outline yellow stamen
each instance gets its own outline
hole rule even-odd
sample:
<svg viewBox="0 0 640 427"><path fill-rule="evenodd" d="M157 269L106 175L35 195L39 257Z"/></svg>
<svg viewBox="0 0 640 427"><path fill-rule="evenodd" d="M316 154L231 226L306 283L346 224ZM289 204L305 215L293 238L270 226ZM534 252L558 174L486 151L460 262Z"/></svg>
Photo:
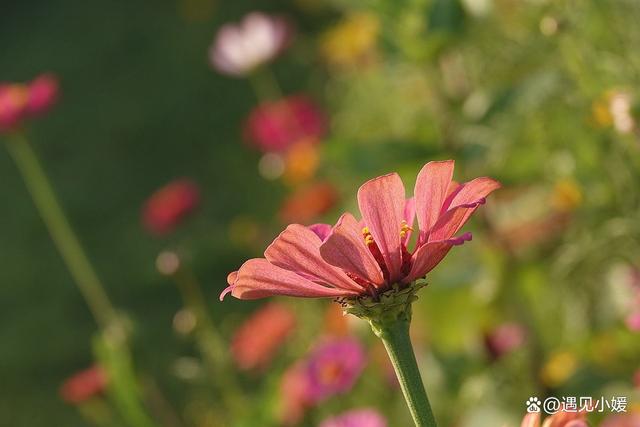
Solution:
<svg viewBox="0 0 640 427"><path fill-rule="evenodd" d="M369 227L363 227L362 230L362 234L365 235L365 236L370 234L370 232L368 228Z"/></svg>

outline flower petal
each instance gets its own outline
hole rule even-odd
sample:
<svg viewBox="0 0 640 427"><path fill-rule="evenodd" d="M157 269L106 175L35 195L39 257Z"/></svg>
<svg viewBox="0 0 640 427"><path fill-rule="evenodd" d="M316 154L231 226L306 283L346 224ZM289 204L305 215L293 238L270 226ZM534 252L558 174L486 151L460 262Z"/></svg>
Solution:
<svg viewBox="0 0 640 427"><path fill-rule="evenodd" d="M220 297L222 299L229 292L236 298L246 300L262 298L277 295L282 295L298 297L325 297L356 296L357 292L322 286L304 278L292 272L270 264L266 259L261 258L257 259L251 259L244 263L238 271L234 283L223 291Z"/></svg>
<svg viewBox="0 0 640 427"><path fill-rule="evenodd" d="M521 427L539 427L540 425L541 417L539 412L531 412L533 413L528 413L523 419L522 424L521 422Z"/></svg>
<svg viewBox="0 0 640 427"><path fill-rule="evenodd" d="M348 289L360 292L364 289L347 276L342 270L327 263L322 257L320 253L321 240L313 231L306 227L298 224L291 224L283 231L265 251L265 258L272 264L300 275L314 282L342 289Z"/></svg>
<svg viewBox="0 0 640 427"><path fill-rule="evenodd" d="M442 208L443 213L446 211L458 206L474 203L476 203L481 199L485 198L493 191L501 187L501 184L497 181L488 177L479 177L460 185L451 192Z"/></svg>
<svg viewBox="0 0 640 427"><path fill-rule="evenodd" d="M405 204L403 218L409 228L404 233L404 237L402 237L402 243L406 245L410 238L415 219L416 213L416 206L414 197L407 199Z"/></svg>
<svg viewBox="0 0 640 427"><path fill-rule="evenodd" d="M432 241L448 239L460 230L479 206L485 203L485 197L501 186L498 182L489 178L482 178L475 179L456 188L449 197L451 199L444 203L449 206L447 210L441 216L433 227L427 240Z"/></svg>
<svg viewBox="0 0 640 427"><path fill-rule="evenodd" d="M446 240L432 241L420 246L412 256L412 265L409 273L403 282L408 283L423 277L434 268L437 264L441 262L453 246L461 245L466 241L470 241L472 237L471 233L466 233L461 236Z"/></svg>
<svg viewBox="0 0 640 427"><path fill-rule="evenodd" d="M369 180L361 186L358 192L358 204L364 220L380 251L390 274L390 281L395 283L402 275L401 271L402 263L401 240L400 232L405 203L405 188L397 172Z"/></svg>
<svg viewBox="0 0 640 427"><path fill-rule="evenodd" d="M328 224L318 223L309 226L307 227L311 230L323 241L325 241L327 237L328 237L332 230L332 226Z"/></svg>
<svg viewBox="0 0 640 427"><path fill-rule="evenodd" d="M446 161L435 161L427 163L421 170L418 175L415 186L414 194L416 201L416 210L420 233L420 240L425 242L428 234L431 229L437 221L446 198L448 189L452 180L454 168L454 160L448 160Z"/></svg>
<svg viewBox="0 0 640 427"><path fill-rule="evenodd" d="M378 286L384 284L384 277L380 267L366 245L357 220L350 213L345 213L341 217L334 228L332 232L320 248L320 253L323 259L328 263L342 269Z"/></svg>

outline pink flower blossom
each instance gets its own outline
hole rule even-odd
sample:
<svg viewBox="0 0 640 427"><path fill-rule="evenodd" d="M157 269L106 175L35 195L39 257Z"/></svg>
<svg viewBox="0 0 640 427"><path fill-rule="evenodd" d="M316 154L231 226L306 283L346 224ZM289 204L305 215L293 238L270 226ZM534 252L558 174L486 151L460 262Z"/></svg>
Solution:
<svg viewBox="0 0 640 427"><path fill-rule="evenodd" d="M387 427L387 423L383 416L380 413L373 409L359 409L355 410L352 410L335 417L330 418L324 421L320 425L320 427Z"/></svg>
<svg viewBox="0 0 640 427"><path fill-rule="evenodd" d="M490 193L501 185L491 178L481 177L462 184L452 181L454 161L441 161L427 163L418 175L413 198L406 199L404 186L398 174L392 173L368 181L358 190L358 203L363 219L359 221L349 213L344 213L335 225L315 225L313 229L297 224L289 225L265 251L265 258L248 259L239 270L231 273L227 279L229 285L220 295L221 300L228 292L238 299L254 299L277 295L304 297L351 297L371 294L375 296L389 289L395 283L406 286L415 280L423 277L442 261L452 247L471 240L471 233L455 235ZM407 246L416 216L419 227L415 248L411 252Z"/></svg>
<svg viewBox="0 0 640 427"><path fill-rule="evenodd" d="M0 83L0 133L12 131L19 127L24 119L32 118L45 113L54 105L58 97L58 86L57 79L53 76L49 74L43 74L38 77L28 84L12 83Z"/></svg>
<svg viewBox="0 0 640 427"><path fill-rule="evenodd" d="M526 332L522 326L516 323L505 323L498 326L485 335L485 345L492 358L496 359L518 348L524 343L526 336Z"/></svg>
<svg viewBox="0 0 640 427"><path fill-rule="evenodd" d="M295 314L286 307L279 304L271 303L263 306L241 325L234 335L231 347L233 358L240 369L247 370L264 368L271 360L284 341L294 329L296 322Z"/></svg>
<svg viewBox="0 0 640 427"><path fill-rule="evenodd" d="M159 189L145 202L142 213L142 220L144 227L152 233L160 235L172 231L177 224L197 207L200 201L200 196L198 186L192 181L188 179L179 179Z"/></svg>
<svg viewBox="0 0 640 427"><path fill-rule="evenodd" d="M68 403L77 404L87 400L101 393L106 389L107 383L107 377L106 373L100 366L94 365L88 369L78 372L63 383L60 389L60 395L64 401Z"/></svg>
<svg viewBox="0 0 640 427"><path fill-rule="evenodd" d="M626 324L629 330L635 332L640 332L640 310L631 313L627 316L626 320Z"/></svg>
<svg viewBox="0 0 640 427"><path fill-rule="evenodd" d="M360 375L366 363L364 348L355 339L341 339L324 343L317 347L310 356L307 363L308 397L310 401L315 402L321 401L333 395L344 393L350 390Z"/></svg>
<svg viewBox="0 0 640 427"><path fill-rule="evenodd" d="M301 421L307 409L334 395L345 393L351 389L359 377L366 364L366 358L364 350L358 341L349 338L333 339L322 343L312 350L311 354L303 360L296 363L286 371L281 384L281 391L283 399L283 406L281 416L284 425L293 425Z"/></svg>
<svg viewBox="0 0 640 427"><path fill-rule="evenodd" d="M601 427L640 427L640 412L635 411L622 414L618 414L610 415L601 422Z"/></svg>
<svg viewBox="0 0 640 427"><path fill-rule="evenodd" d="M586 414L582 412L569 412L561 411L546 418L542 424L543 427L589 427L585 419ZM540 427L541 423L541 415L538 411L537 413L528 413L524 418L520 427Z"/></svg>
<svg viewBox="0 0 640 427"><path fill-rule="evenodd" d="M219 30L209 51L209 58L212 66L221 73L233 76L245 76L261 65L273 59L287 47L292 37L293 32L290 24L283 17L273 16L258 12L254 12L245 16L240 24L226 24Z"/></svg>
<svg viewBox="0 0 640 427"><path fill-rule="evenodd" d="M277 101L264 102L256 107L250 114L245 124L244 131L245 138L249 144L253 145L263 152L284 152L298 142L305 141L316 143L325 135L327 126L327 120L323 112L305 95L293 95Z"/></svg>

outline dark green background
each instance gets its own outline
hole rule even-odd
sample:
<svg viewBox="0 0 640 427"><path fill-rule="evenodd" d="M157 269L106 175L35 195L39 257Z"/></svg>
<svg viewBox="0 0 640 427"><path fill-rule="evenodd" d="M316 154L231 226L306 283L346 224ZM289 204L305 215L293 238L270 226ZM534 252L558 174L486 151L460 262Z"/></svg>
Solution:
<svg viewBox="0 0 640 427"><path fill-rule="evenodd" d="M70 218L115 304L130 313L136 325L135 343L137 362L143 361L146 370L165 372L174 352L181 350L171 329L171 317L182 304L175 288L155 272L154 259L159 250L176 245L194 256L193 265L203 281L213 311L239 309L238 303L217 304L217 295L225 283L226 273L247 255L229 248L225 224L237 213L275 209L273 193L281 190L257 177L256 155L239 143L239 124L255 99L246 81L226 78L214 73L207 64L207 50L215 31L223 21L239 18L250 6L245 2L217 4L212 16L190 22L181 12L181 1L5 1L0 11L0 81L26 81L47 70L61 79L62 95L59 105L46 117L33 123L27 132ZM75 286L55 250L12 161L5 150L0 150L0 337L0 425L15 426L83 425L73 409L61 402L56 388L66 377L91 363L91 337L96 328ZM152 238L142 230L139 220L140 205L153 190L176 177L193 177L202 187L203 209L172 238ZM169 393L180 394L171 384L164 384ZM295 77L286 80L295 86Z"/></svg>

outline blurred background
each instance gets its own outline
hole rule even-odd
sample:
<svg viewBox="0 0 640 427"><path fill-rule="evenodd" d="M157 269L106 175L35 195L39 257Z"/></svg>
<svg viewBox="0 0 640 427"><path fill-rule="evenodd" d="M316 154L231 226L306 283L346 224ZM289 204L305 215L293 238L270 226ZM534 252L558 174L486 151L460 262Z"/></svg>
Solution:
<svg viewBox="0 0 640 427"><path fill-rule="evenodd" d="M4 3L0 17L0 81L28 83L44 72L56 78L59 94L38 120L24 120L20 128L40 160L114 307L125 336L110 348L109 326L97 326L39 215L8 150L0 150L0 319L0 420L10 426L233 426L320 425L325 419L353 408L374 408L392 426L409 425L404 403L393 381L384 352L365 325L343 317L329 301L274 299L264 302L218 301L228 273L262 252L288 223L334 223L344 210L357 213L356 190L368 178L397 170L411 194L417 172L428 160L456 159L456 180L490 175L504 184L467 226L475 240L457 249L429 275L430 286L420 292L412 331L424 379L440 424L460 426L519 425L529 396L627 397L625 420L610 409L588 416L592 425L637 426L631 415L640 405L640 192L640 50L640 6L636 1L558 0L327 0L255 1L177 0L161 2L25 1ZM297 402L295 367L315 359L331 343L350 344L361 360L350 385L314 401ZM4 149L18 133L13 126L0 134ZM73 383L64 382L93 365L99 369Z"/></svg>

